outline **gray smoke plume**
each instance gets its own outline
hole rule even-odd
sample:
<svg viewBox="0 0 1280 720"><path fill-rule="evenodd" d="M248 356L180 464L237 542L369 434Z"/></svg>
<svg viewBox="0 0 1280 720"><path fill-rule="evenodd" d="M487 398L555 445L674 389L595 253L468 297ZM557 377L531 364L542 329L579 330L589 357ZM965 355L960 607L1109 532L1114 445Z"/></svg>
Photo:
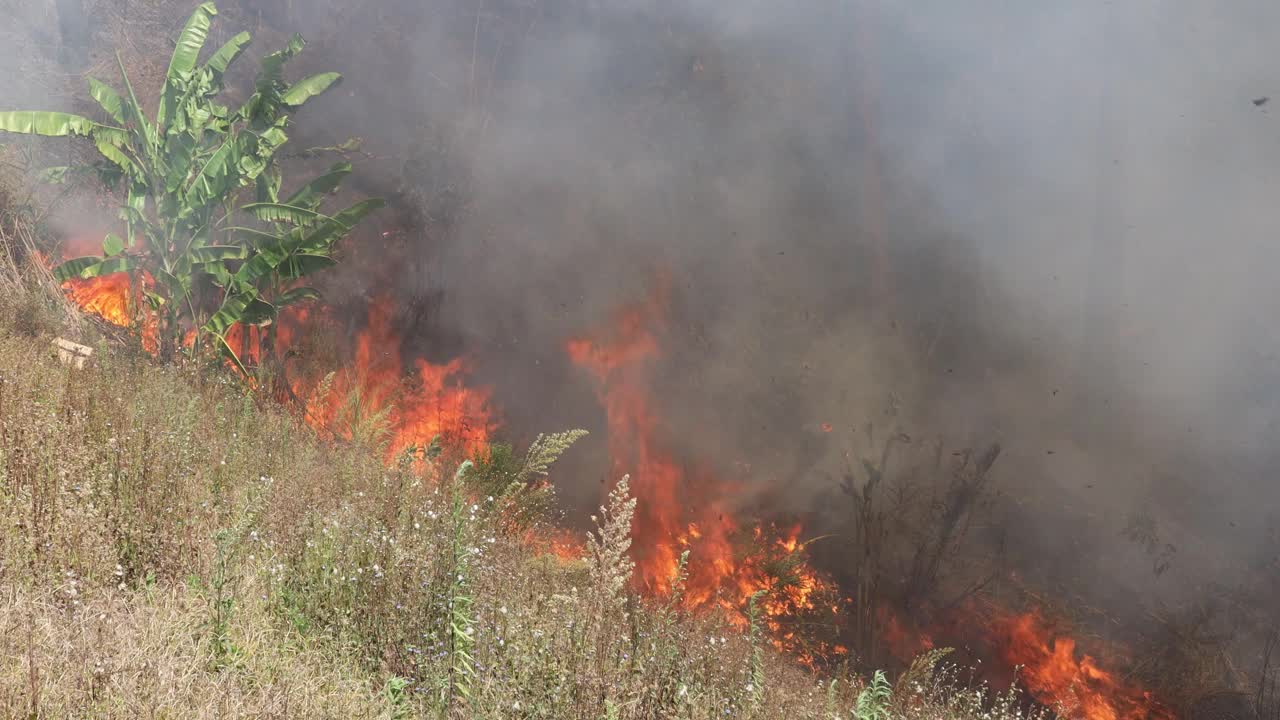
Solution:
<svg viewBox="0 0 1280 720"><path fill-rule="evenodd" d="M393 195L400 209L352 250L353 263L328 282L330 303L356 308L376 292L396 293L410 352L439 360L466 352L477 359L477 381L494 384L512 438L578 425L597 433L557 477L570 504L594 505L606 470L603 418L588 375L568 364L562 343L605 321L616 306L643 298L656 271L670 271L674 294L652 389L674 451L717 466L795 511L810 508L849 461L850 438L870 421L961 447L999 441L1006 450L996 470L1006 501L1000 513L1013 559L1026 578L1110 603L1178 604L1217 587L1275 590L1279 489L1271 474L1277 406L1276 264L1280 143L1269 94L1280 94L1274 38L1280 6L1263 0L1218 4L1173 0L1051 2L832 0L714 2L703 0L388 0L366 6L324 0L224 2L219 32L254 29L260 54L297 29L311 41L303 65L344 72L346 84L302 113L294 140L307 146L365 138L360 191ZM17 2L27 28L59 44L58 12ZM4 105L42 99L11 76L3 87ZM117 17L135 2L87 4L98 21ZM190 8L171 2L169 36ZM1121 538L1136 523L1146 529L1144 545ZM99 31L88 65L113 39Z"/></svg>

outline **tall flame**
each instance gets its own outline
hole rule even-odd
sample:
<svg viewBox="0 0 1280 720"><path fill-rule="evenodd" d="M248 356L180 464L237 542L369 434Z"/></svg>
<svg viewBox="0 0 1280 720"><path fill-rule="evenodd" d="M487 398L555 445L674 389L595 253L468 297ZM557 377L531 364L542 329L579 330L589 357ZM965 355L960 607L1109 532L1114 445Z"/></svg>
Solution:
<svg viewBox="0 0 1280 720"><path fill-rule="evenodd" d="M754 594L764 590L758 606L777 643L784 646L797 639L785 626L784 620L809 611L840 613L836 605L818 598L831 594L831 586L806 563L799 524L783 530L756 525L744 533L727 499L740 495L741 484L724 480L701 468L687 469L662 442L662 424L649 396L649 374L653 361L661 356L660 336L665 327L670 283L660 276L646 299L617 309L609 323L590 334L567 341L566 350L572 362L591 373L606 414L609 450L615 478L630 473L637 506L633 529L638 588L649 595L670 595L678 574L681 553L690 552L682 604L689 609L721 607L732 622L745 626L744 609Z"/></svg>

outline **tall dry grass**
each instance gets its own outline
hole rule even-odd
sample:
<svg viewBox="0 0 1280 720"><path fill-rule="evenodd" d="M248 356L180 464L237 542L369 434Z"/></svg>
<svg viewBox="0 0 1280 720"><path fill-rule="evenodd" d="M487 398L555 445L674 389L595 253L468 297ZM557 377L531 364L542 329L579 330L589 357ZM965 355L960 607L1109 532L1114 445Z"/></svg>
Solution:
<svg viewBox="0 0 1280 720"><path fill-rule="evenodd" d="M102 346L84 371L61 365L47 340L63 326L15 325L16 307L0 321L0 715L19 717L228 717L652 719L665 718L948 718L1021 716L1018 702L964 686L930 661L893 685L873 685L840 670L818 676L774 652L759 633L740 633L716 615L688 616L674 602L641 601L628 592L630 527L634 502L622 481L601 510L585 559L568 560L535 551L526 538L538 534L554 499L541 478L580 433L546 436L524 453L502 446L466 462L436 448L387 468L376 448L325 443L287 414L223 374L152 365L148 359ZM20 272L22 292L40 293Z"/></svg>

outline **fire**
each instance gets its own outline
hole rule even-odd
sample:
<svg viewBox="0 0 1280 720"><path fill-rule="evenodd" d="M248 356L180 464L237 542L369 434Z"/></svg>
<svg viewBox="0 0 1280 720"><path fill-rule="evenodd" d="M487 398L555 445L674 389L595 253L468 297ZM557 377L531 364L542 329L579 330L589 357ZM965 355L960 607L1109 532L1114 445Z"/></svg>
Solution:
<svg viewBox="0 0 1280 720"><path fill-rule="evenodd" d="M827 600L832 587L807 564L799 525L781 531L771 526L740 526L726 500L741 495L741 485L716 477L705 469L684 467L663 444L661 423L648 394L648 372L653 361L661 356L660 336L664 328L670 284L661 276L646 300L620 308L607 326L565 344L570 359L595 377L599 397L605 409L609 450L615 478L630 473L637 506L633 527L637 584L642 592L655 596L671 595L678 575L681 554L690 553L682 602L687 609L721 608L740 627L748 623L744 612L752 596L764 590L757 607L778 644L786 647L799 640L785 625L785 620L807 612L839 612L838 605Z"/></svg>
<svg viewBox="0 0 1280 720"><path fill-rule="evenodd" d="M564 528L556 528L540 527L526 531L522 539L524 546L537 554L551 556L565 562L582 560L587 552L581 535Z"/></svg>
<svg viewBox="0 0 1280 720"><path fill-rule="evenodd" d="M1052 708L1064 708L1064 717L1083 718L1087 720L1141 720L1149 718L1171 720L1175 716L1154 698L1151 693L1127 682L1104 668L1089 654L1076 654L1076 640L1068 636L1056 635L1039 614L1033 612L998 620L996 624L1005 643L1003 650L1004 659L1011 665L1022 666L1020 677L1028 692L1041 703Z"/></svg>
<svg viewBox="0 0 1280 720"><path fill-rule="evenodd" d="M484 450L496 425L490 407L491 389L466 386L469 364L461 357L439 366L417 358L411 373L406 373L401 357L401 340L392 324L392 302L386 297L370 304L366 326L357 334L353 362L325 378L294 380L293 393L305 401L304 419L317 430L351 440L354 417L383 417L388 434L386 451L389 462L411 447L424 447L436 439L449 446L473 454ZM291 339L295 331L282 332L276 340Z"/></svg>
<svg viewBox="0 0 1280 720"><path fill-rule="evenodd" d="M401 341L392 323L393 302L387 297L371 303L366 324L355 338L353 363L329 375L314 370L289 382L294 396L303 400L305 422L322 433L351 440L352 415L381 418L387 428L386 447L388 461L412 447L424 447L437 438L444 444L472 455L484 449L496 425L490 407L491 390L466 385L470 367L463 357L438 365L418 358L407 373L401 359ZM89 279L71 279L62 285L67 297L84 310L120 327L138 327L144 348L155 354L159 346L157 320L153 313L138 310L136 290L128 273L118 273ZM327 320L326 311L290 307L275 321L274 355L283 359L307 328ZM260 365L264 359L264 330L236 325L227 332L227 342L248 366ZM67 257L93 252L93 243L81 238L68 243ZM154 281L142 274L141 281L145 287Z"/></svg>
<svg viewBox="0 0 1280 720"><path fill-rule="evenodd" d="M125 272L85 280L75 279L66 281L62 287L68 297L85 311L96 315L114 325L125 327L130 325L132 317L130 310L131 284L129 277Z"/></svg>
<svg viewBox="0 0 1280 720"><path fill-rule="evenodd" d="M136 296L131 278L127 273L116 273L88 279L70 279L60 286L68 298L83 310L99 317L111 324L121 327L132 327L137 320L140 339L145 350L152 353L157 352L159 346L158 325L154 316L146 313L136 313ZM144 285L153 281L145 276L141 279Z"/></svg>

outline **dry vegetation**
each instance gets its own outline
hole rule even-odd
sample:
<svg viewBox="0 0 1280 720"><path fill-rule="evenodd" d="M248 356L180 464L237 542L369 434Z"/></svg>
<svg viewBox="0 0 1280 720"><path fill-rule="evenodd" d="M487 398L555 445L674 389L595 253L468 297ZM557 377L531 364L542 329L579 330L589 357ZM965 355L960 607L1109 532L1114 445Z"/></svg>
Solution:
<svg viewBox="0 0 1280 720"><path fill-rule="evenodd" d="M12 224L5 229L0 353L0 715L30 717L206 717L817 718L960 717L1019 716L1017 699L966 688L931 656L893 684L881 677L868 683L839 669L819 677L771 651L758 632L734 632L714 616L691 617L662 602L642 602L627 593L629 528L633 502L620 482L581 561L568 561L532 550L549 499L535 480L576 435L550 435L524 455L499 446L472 464L435 452L387 469L368 448L327 446L280 409L256 399L230 378L156 366L137 354L99 344L92 363L82 372L61 365L49 342L54 333L81 334L31 266Z"/></svg>

